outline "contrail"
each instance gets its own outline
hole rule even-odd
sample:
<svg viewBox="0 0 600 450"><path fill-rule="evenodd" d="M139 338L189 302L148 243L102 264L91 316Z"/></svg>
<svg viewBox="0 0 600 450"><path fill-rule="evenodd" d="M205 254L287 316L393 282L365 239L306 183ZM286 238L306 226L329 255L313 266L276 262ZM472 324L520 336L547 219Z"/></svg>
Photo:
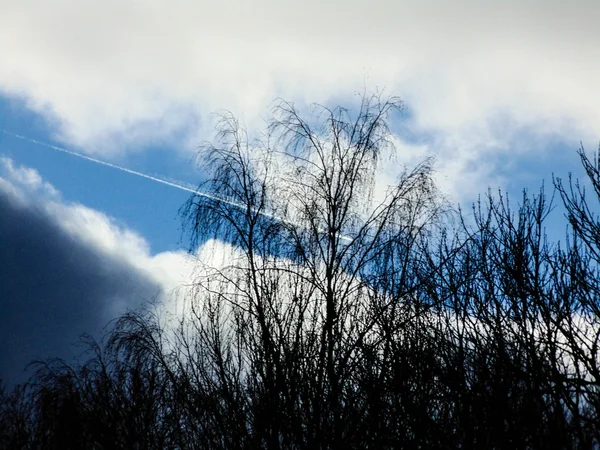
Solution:
<svg viewBox="0 0 600 450"><path fill-rule="evenodd" d="M15 133L12 133L0 128L1 132L9 136L13 137L38 145L42 146L74 156L98 164L115 169L144 178L187 192L212 200L221 202L242 209L246 209L245 205L227 200L214 195L208 194L192 188L156 177L133 170L104 161L57 146ZM261 215L284 223L293 224L288 220L286 220L264 211L259 213ZM350 237L342 235L342 240L351 241Z"/></svg>
<svg viewBox="0 0 600 450"><path fill-rule="evenodd" d="M243 205L223 199L213 195L202 192L180 184L175 183L159 178L133 170L104 161L88 156L57 146L43 142L18 134L9 132L3 129L0 129L6 135L26 141L74 156L102 165L144 178L184 191L188 192L213 200L220 201L239 208L243 208Z"/></svg>

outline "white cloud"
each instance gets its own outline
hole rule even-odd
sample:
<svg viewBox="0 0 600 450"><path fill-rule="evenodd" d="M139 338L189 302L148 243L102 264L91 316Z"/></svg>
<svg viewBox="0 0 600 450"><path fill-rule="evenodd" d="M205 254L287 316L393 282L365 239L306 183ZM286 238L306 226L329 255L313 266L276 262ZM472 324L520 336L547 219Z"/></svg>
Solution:
<svg viewBox="0 0 600 450"><path fill-rule="evenodd" d="M17 167L10 158L0 156L0 167L2 167L8 178L12 183L17 185L22 190L30 194L41 194L50 198L57 197L59 194L51 184L44 181L36 170L31 168L21 166ZM14 194L24 200L23 196L18 194L19 190L13 187L11 190ZM3 180L5 188L8 189L8 185L7 180Z"/></svg>
<svg viewBox="0 0 600 450"><path fill-rule="evenodd" d="M222 108L232 109L253 125L276 95L298 102L340 100L365 84L369 88L384 87L406 99L412 111L411 125L416 132L430 136L426 153L438 155L439 168L448 180L448 187L458 196L494 174L494 167L485 161L488 154L508 155L516 130L526 127L538 135L556 134L570 143L597 141L600 120L599 59L600 32L595 19L600 14L600 3L589 1L566 2L537 0L496 2L435 0L420 2L394 0L296 3L267 0L243 2L172 1L168 3L108 0L101 2L60 0L53 2L5 2L0 20L0 51L4 58L0 70L0 91L26 98L29 105L58 123L58 136L66 142L84 147L89 152L111 155L152 142L191 146L206 138L210 122L209 112ZM499 125L495 120L506 114L512 119Z"/></svg>

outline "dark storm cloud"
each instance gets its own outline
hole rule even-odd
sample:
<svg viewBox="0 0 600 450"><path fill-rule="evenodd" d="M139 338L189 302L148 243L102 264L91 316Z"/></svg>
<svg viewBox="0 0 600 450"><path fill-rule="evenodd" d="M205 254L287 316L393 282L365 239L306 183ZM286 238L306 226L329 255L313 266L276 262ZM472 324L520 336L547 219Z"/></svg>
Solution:
<svg viewBox="0 0 600 450"><path fill-rule="evenodd" d="M19 202L17 198L0 189L0 376L7 385L25 380L24 368L31 360L55 357L71 358L81 352L83 348L72 346L83 332L99 337L107 321L113 318L118 305L136 306L158 293L158 286L125 263L105 254L79 241L65 232L43 208L32 203Z"/></svg>

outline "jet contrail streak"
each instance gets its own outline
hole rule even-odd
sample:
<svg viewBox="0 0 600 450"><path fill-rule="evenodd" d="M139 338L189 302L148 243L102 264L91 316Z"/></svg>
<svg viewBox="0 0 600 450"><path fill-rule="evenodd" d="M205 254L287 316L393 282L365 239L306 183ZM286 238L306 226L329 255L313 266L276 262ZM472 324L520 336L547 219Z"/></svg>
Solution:
<svg viewBox="0 0 600 450"><path fill-rule="evenodd" d="M58 151L77 157L102 165L141 177L169 186L185 191L213 200L220 201L239 208L244 208L243 205L223 199L213 195L205 193L199 191L179 184L168 181L149 175L123 167L85 155L60 147L43 142L21 135L9 132L3 129L0 129L4 134Z"/></svg>
<svg viewBox="0 0 600 450"><path fill-rule="evenodd" d="M13 137L38 145L42 146L77 157L102 165L144 178L184 191L212 200L222 202L241 209L246 209L245 205L234 202L209 194L175 183L159 178L136 171L104 161L69 150L65 148L39 141L29 137L9 132L0 128L1 132L9 136ZM261 215L284 223L293 224L289 220L285 220L266 212L260 212ZM342 240L351 241L349 237L345 236L341 236Z"/></svg>

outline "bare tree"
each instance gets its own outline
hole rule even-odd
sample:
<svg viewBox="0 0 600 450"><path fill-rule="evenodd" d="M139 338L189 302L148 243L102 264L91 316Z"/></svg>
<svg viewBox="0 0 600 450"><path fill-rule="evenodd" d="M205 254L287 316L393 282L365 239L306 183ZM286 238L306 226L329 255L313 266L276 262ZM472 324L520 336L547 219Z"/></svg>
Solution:
<svg viewBox="0 0 600 450"><path fill-rule="evenodd" d="M548 242L544 228L553 208L554 195L524 193L517 205L502 194L483 196L469 215L448 208L433 185L431 160L402 171L394 182L379 180L381 164L394 163L394 140L388 124L402 105L397 99L363 95L357 110L316 106L305 116L289 102L277 101L264 135L254 140L231 114L222 114L215 142L202 145L199 156L207 180L201 185L202 195L192 196L181 211L191 239L190 253L198 258L196 277L181 316L165 317L150 306L127 314L114 323L103 345L88 339L89 356L83 364L71 367L62 361L41 362L29 383L8 394L0 391L0 448L181 449L206 448L597 448L600 443L600 392L599 221L585 192L577 182L553 180L569 219L566 244ZM600 199L600 163L579 153L596 194ZM216 253L207 257L210 238Z"/></svg>
<svg viewBox="0 0 600 450"><path fill-rule="evenodd" d="M254 143L231 115L222 115L217 144L206 144L201 150L203 166L209 170L208 181L201 187L221 198L191 197L184 211L195 244L208 237L223 238L240 247L241 256L237 264L210 274L207 281L199 281L197 293L205 316L220 315L225 336L219 337L224 360L229 360L234 373L244 375L244 389L252 389L254 411L247 414L249 432L271 449L287 443L328 447L351 443L361 417L356 389L365 356L376 354L388 359L390 350L385 343L385 327L393 316L407 317L413 306L420 252L442 207L431 178L431 161L427 161L412 170L407 170L379 197L374 194L378 166L393 154L392 136L387 123L390 114L402 108L397 98L383 100L378 96L365 96L355 115L346 109L315 106L312 119L304 119L290 102L277 103L267 137ZM238 354L238 360L226 355Z"/></svg>

